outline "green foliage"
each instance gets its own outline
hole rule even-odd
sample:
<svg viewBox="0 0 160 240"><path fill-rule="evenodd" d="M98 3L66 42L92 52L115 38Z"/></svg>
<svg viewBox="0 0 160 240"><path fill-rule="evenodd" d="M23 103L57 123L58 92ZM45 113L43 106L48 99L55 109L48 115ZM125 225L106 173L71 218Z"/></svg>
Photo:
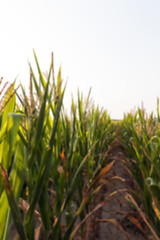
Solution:
<svg viewBox="0 0 160 240"><path fill-rule="evenodd" d="M160 195L159 187L160 179L160 139L159 107L159 99L157 102L157 112L158 118L155 118L152 113L150 116L146 116L144 109L140 109L134 114L128 114L124 119L121 124L121 132L122 142L124 146L127 150L128 156L130 160L130 168L133 175L136 181L140 191L136 195L139 199L143 205L152 226L160 237L160 203L159 205Z"/></svg>
<svg viewBox="0 0 160 240"><path fill-rule="evenodd" d="M21 239L34 239L41 229L44 235L44 239L69 239L73 232L76 221L82 221L86 215L93 209L93 202L95 193L98 192L100 181L104 172L108 172L110 167L106 168L105 160L107 151L115 135L114 131L115 127L107 113L94 106L90 99L90 92L86 100L78 91L78 101L77 105L72 98L71 114L70 118L64 111L63 100L65 89L62 85L61 72L61 67L59 70L56 82L54 75L53 58L51 62L48 75L43 75L36 55L34 51L35 60L38 72L38 80L29 62L30 75L29 98L22 84L21 87L22 96L14 90L14 83L8 93L6 102L0 123L0 196L0 239L9 239L9 234L13 221ZM83 227L82 225L81 233L83 238Z"/></svg>

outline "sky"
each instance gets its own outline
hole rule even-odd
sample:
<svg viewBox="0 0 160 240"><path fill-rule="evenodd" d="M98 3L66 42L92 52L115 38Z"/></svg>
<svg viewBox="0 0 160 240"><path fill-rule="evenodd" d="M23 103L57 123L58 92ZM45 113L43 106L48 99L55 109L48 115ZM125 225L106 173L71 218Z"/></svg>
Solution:
<svg viewBox="0 0 160 240"><path fill-rule="evenodd" d="M111 117L115 119L121 119L125 113L143 104L148 113L153 111L156 113L157 96L160 98L160 0L56 0L6 0L0 2L0 76L6 81L13 82L15 78L27 87L29 82L29 73L28 60L36 71L33 49L35 49L41 68L44 72L48 71L51 58L51 52L54 52L55 71L57 76L59 67L62 66L62 76L67 85L64 102L67 109L70 109L71 93L77 101L77 91L83 92L83 95L87 97L90 88L92 88L91 96L95 104L108 111Z"/></svg>

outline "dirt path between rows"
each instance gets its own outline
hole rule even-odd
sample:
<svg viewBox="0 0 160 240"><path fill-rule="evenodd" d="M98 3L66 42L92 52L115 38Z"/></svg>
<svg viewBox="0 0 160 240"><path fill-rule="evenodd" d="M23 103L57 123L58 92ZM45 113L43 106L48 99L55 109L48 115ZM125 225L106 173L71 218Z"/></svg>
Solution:
<svg viewBox="0 0 160 240"><path fill-rule="evenodd" d="M139 214L131 205L125 198L127 193L131 194L131 189L137 189L133 179L126 166L128 161L124 150L121 145L114 142L111 147L107 160L107 164L114 160L115 160L114 164L111 169L106 175L105 180L106 182L101 193L100 201L109 199L109 202L104 205L94 218L95 223L96 227L95 236L90 238L93 240L146 240L153 239L148 229L142 220Z"/></svg>

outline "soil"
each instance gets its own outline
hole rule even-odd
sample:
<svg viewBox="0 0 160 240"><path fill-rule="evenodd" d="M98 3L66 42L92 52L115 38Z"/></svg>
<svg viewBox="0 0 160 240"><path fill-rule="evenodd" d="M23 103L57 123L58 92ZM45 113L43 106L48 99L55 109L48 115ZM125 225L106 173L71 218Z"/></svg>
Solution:
<svg viewBox="0 0 160 240"><path fill-rule="evenodd" d="M104 201L104 200L108 201L92 218L92 227L94 224L94 232L90 230L90 240L145 240L149 240L154 239L151 234L149 230L139 214L131 204L125 197L127 194L131 194L131 190L139 191L134 181L128 168L127 167L128 159L122 146L115 140L112 145L106 160L106 164L110 163L111 161L115 161L114 164L108 173L106 174L105 181L106 182L101 192L99 197L98 202ZM133 196L134 200L136 198Z"/></svg>

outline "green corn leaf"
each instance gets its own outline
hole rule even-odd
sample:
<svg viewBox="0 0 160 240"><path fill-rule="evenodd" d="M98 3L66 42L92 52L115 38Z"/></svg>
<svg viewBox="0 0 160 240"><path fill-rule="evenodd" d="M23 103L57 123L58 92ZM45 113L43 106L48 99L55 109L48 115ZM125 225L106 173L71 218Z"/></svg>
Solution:
<svg viewBox="0 0 160 240"><path fill-rule="evenodd" d="M52 238L56 237L55 238L56 240L57 235L60 222L61 218L62 215L67 205L72 197L73 192L76 184L77 183L77 179L81 171L89 156L91 152L95 146L96 142L90 149L88 153L84 158L80 164L73 178L67 194L66 198L63 203L58 217L54 223L52 233Z"/></svg>
<svg viewBox="0 0 160 240"><path fill-rule="evenodd" d="M61 71L61 66L59 69L57 80L57 93L56 93L59 97L61 94L61 90L62 90L61 86L62 84Z"/></svg>
<svg viewBox="0 0 160 240"><path fill-rule="evenodd" d="M13 151L15 147L17 135L21 119L22 119L22 115L20 114L18 114L10 113L8 117L7 126L7 137L6 135L3 151L3 159L2 163L5 167L5 169L8 169L9 165L10 167ZM3 215L1 211L1 213L0 218L1 231L0 232L0 240L4 231L7 235L10 224L9 226L10 221L7 220L10 219L10 212L6 194L5 194L4 190L3 192L0 199L0 206L3 205L3 207L4 208L0 207L1 210L3 209ZM13 177L15 175L18 180L18 178L19 175L17 175L18 167L18 165L19 164L19 168L21 166L20 163L19 163L17 163L16 157L14 157L12 170L11 171L11 182ZM15 196L18 196L16 192L16 188L14 184L14 190ZM14 175L15 167L15 162L17 164L16 171ZM23 184L23 180L21 178L20 183ZM1 193L3 189L4 188L1 188ZM20 189L20 186L17 187ZM5 220L6 218L6 222ZM5 232L4 230L5 228Z"/></svg>
<svg viewBox="0 0 160 240"><path fill-rule="evenodd" d="M6 97L5 103L8 100L6 99L10 99L10 100L5 107L3 113L2 118L1 129L0 136L1 134L0 149L0 163L2 163L3 159L3 151L5 142L6 134L4 139L4 134L7 133L8 125L8 114L9 112L13 112L14 111L15 103L15 98L14 94L11 99L10 96L12 95L14 88L14 83L11 88ZM2 178L0 174L0 197L3 189L3 187ZM7 152L6 150L5 152Z"/></svg>
<svg viewBox="0 0 160 240"><path fill-rule="evenodd" d="M18 132L19 136L21 139L24 145L27 147L28 145L27 139L26 139L24 134L21 128L20 127Z"/></svg>
<svg viewBox="0 0 160 240"><path fill-rule="evenodd" d="M5 125L6 127L7 120L8 122L8 114L14 111L15 105L15 94L13 94L14 89L14 85L16 84L13 84L11 88L6 97L5 102L9 99L10 99L6 106L5 107L3 113L2 118L1 131ZM4 144L4 140L0 145L0 164L2 161L2 156Z"/></svg>
<svg viewBox="0 0 160 240"><path fill-rule="evenodd" d="M44 228L46 232L47 234L51 228L51 216L52 216L51 212L51 208L49 202L49 195L47 189L47 185L45 185L42 190L42 195L41 193L40 198L38 203L39 207L42 220Z"/></svg>
<svg viewBox="0 0 160 240"><path fill-rule="evenodd" d="M38 71L40 78L41 83L43 88L45 89L46 87L46 83L40 68L36 54L34 50L33 49L34 56L36 63Z"/></svg>
<svg viewBox="0 0 160 240"><path fill-rule="evenodd" d="M44 90L46 89L46 85L45 80L41 71L40 68L36 54L34 50L33 50L36 63L38 71L40 78L41 83ZM41 97L40 94L40 90L38 84L36 80L36 78L33 72L33 70L30 64L29 63L31 73L32 73L34 85L38 96ZM53 103L51 102L51 98L50 100L51 95L53 92L54 89L55 92L56 90L54 88L55 88L53 85L53 89L51 92L50 96L48 95L47 94L48 101L50 104L51 109L54 116L55 111L54 110ZM48 81L50 79L53 66L53 61L52 59L50 66L48 77ZM60 74L59 81L59 82L63 81L60 79L61 75Z"/></svg>
<svg viewBox="0 0 160 240"><path fill-rule="evenodd" d="M3 112L2 121L2 127L6 122L8 117L8 113L13 112L15 107L15 98L14 89L15 83L13 83L12 86L9 91L5 99L5 101L6 103L9 99L9 101L5 107Z"/></svg>
<svg viewBox="0 0 160 240"><path fill-rule="evenodd" d="M29 158L29 168L31 168L32 167L35 155L39 146L39 144L41 140L42 133L44 125L45 116L45 112L47 99L49 84L49 78L48 80L45 91L40 111L37 124L35 132L35 134L32 144L32 152Z"/></svg>
<svg viewBox="0 0 160 240"><path fill-rule="evenodd" d="M6 122L1 129L0 134L0 145L1 143L4 139L6 135L8 125L7 122Z"/></svg>
<svg viewBox="0 0 160 240"><path fill-rule="evenodd" d="M49 146L52 147L53 147L55 139L56 130L59 117L60 112L62 105L63 98L65 90L65 87L67 86L65 86L63 91L59 99L59 101L57 105L57 108L55 113L54 122L50 138L49 142Z"/></svg>
<svg viewBox="0 0 160 240"><path fill-rule="evenodd" d="M25 179L25 175L24 158L24 154L23 152L24 148L22 142L19 141L15 155L13 166L11 170L10 178L10 182L12 186L13 191L16 202L18 202ZM8 230L10 229L11 223L15 220L14 215L12 219L11 215L11 211L12 210L8 209L6 224L4 220L4 217L2 217L3 221L3 224L5 223L5 231L4 238L5 239L7 238ZM6 202L6 199L4 199L4 202ZM3 210L4 212L4 207ZM2 227L2 224L1 225Z"/></svg>
<svg viewBox="0 0 160 240"><path fill-rule="evenodd" d="M19 114L10 113L9 112L7 121L6 136L2 142L0 146L0 155L1 153L0 163L2 163L3 167L7 170L8 170L10 166L11 168L12 156L14 149L16 141L16 138L19 127L20 122L22 118L22 116L23 115ZM2 180L0 174L0 195L1 195L3 188ZM4 128L6 125L6 124L4 124Z"/></svg>
<svg viewBox="0 0 160 240"><path fill-rule="evenodd" d="M11 185L9 181L7 173L2 166L2 164L0 164L0 169L2 176L3 181L4 183L6 194L2 195L4 204L3 209L5 206L5 210L7 206L6 195L8 200L8 201L11 211L14 221L16 227L19 234L20 238L25 240L26 239L25 234L24 228L22 224L22 220L21 218L19 209L15 198L13 193ZM4 237L0 239L6 239L7 232L6 231L8 230L2 229L3 226L1 225L1 230L4 230ZM7 209L7 214L4 215L8 218L9 218L8 214L10 214L9 211L9 209ZM5 219L4 218L3 220L6 225L7 221L5 223ZM4 209L2 210L3 214L4 214ZM2 215L1 216L2 218Z"/></svg>
<svg viewBox="0 0 160 240"><path fill-rule="evenodd" d="M37 182L36 182L32 197L31 202L29 209L27 213L26 220L26 225L27 235L29 239L34 239L34 237L32 231L32 225L33 215L36 205L38 202L42 192L43 187L46 181L48 181L49 174L50 170L52 156L54 141L55 143L55 137L57 126L58 121L63 99L64 91L63 92L61 98L59 101L56 111L54 121L52 130L49 142L49 144L48 148L46 148L42 157L42 159L38 175Z"/></svg>
<svg viewBox="0 0 160 240"><path fill-rule="evenodd" d="M36 92L37 95L40 96L40 87L37 82L36 78L31 65L29 61L28 65L29 63L30 73L31 74L32 74L33 81Z"/></svg>
<svg viewBox="0 0 160 240"><path fill-rule="evenodd" d="M23 115L14 113L9 113L8 116L7 134L6 138L4 142L3 150L3 154L2 163L4 168L7 169L9 168L11 164L11 160L14 148L16 141L16 137L19 129L19 125Z"/></svg>
<svg viewBox="0 0 160 240"><path fill-rule="evenodd" d="M24 99L23 101L17 93L17 95L21 103L25 110L25 114L27 115L28 118L28 116L27 108L29 108L29 102L27 97L26 92L23 86L21 84L21 88L23 95L23 99Z"/></svg>

